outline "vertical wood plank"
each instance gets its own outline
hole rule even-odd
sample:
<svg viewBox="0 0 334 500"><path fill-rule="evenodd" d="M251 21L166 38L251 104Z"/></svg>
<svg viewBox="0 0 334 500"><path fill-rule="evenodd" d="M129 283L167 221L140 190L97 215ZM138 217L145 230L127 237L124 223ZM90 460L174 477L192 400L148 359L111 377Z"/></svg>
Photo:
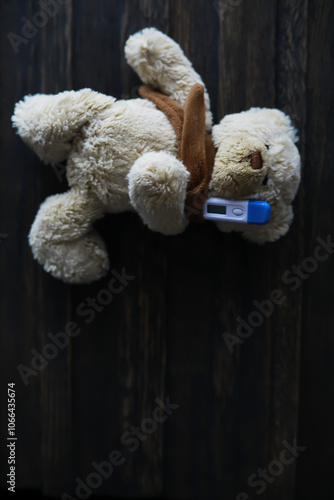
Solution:
<svg viewBox="0 0 334 500"><path fill-rule="evenodd" d="M333 59L334 36L333 32L334 10L332 3L322 1L309 3L308 16L308 56L306 93L307 103L307 117L304 177L305 195L304 215L305 225L305 236L304 259L303 267L314 270L305 273L307 277L303 282L304 297L303 306L301 349L302 361L299 424L299 443L307 448L297 460L297 498L308 500L312 498L331 498L333 490L332 468L334 463L332 414L334 410L334 399L333 394L334 378L331 366L334 353L334 318L332 309L334 260L333 255L324 249L320 251L320 258L327 253L328 259L311 264L315 249L319 244L317 238L333 240L333 215L334 207L331 189L333 182L333 172L332 163L334 142L333 137L333 86L334 82Z"/></svg>
<svg viewBox="0 0 334 500"><path fill-rule="evenodd" d="M34 260L26 239L39 205L50 194L66 188L60 185L52 169L41 164L36 157L12 131L10 119L15 103L29 93L59 91L71 85L68 76L68 64L63 49L67 50L68 8L60 7L55 16L40 13L42 5L29 1L24 3L3 2L1 18L5 32L10 31L25 37L25 23L38 24L26 39L26 43L19 44L17 51L13 50L8 41L2 47L2 59L7 77L1 80L2 111L3 167L4 177L2 181L1 211L11 228L12 239L7 248L9 252L3 262L3 283L11 283L5 304L3 314L7 319L4 330L9 337L4 339L12 356L6 358L6 380L19 363L29 366L33 357L30 349L35 349L40 353L48 341L47 332L56 333L65 325L67 318L68 287L46 275ZM44 370L34 377L30 376L27 388L18 379L17 410L17 428L18 436L17 459L17 488L35 488L56 494L62 491L70 465L70 383L68 350L50 361Z"/></svg>
<svg viewBox="0 0 334 500"><path fill-rule="evenodd" d="M110 304L99 307L91 321L89 316L81 316L78 307L83 305L85 310L91 309L87 304L88 298L95 299L100 290L106 289L112 275L108 275L106 278L90 285L72 287L72 319L80 324L81 334L73 345L73 405L74 437L73 472L71 487L68 493L75 495L76 477L85 482L88 475L94 471L93 462L100 463L107 460L111 451L119 448L120 433L117 412L120 391L118 386L117 371L118 356L119 310L128 291L127 287L122 295L115 296ZM88 87L100 92L117 97L121 94L120 75L120 59L119 54L121 22L124 4L120 2L100 0L96 2L81 0L73 2L73 86L75 90ZM115 217L109 217L97 223L96 227L107 242L111 267L120 270L126 265L118 248L118 237L114 223ZM121 486L119 471L116 467L114 473L102 483L100 487L94 490L94 494L115 495Z"/></svg>
<svg viewBox="0 0 334 500"><path fill-rule="evenodd" d="M219 119L227 114L243 111L252 106L263 107L273 107L275 96L275 69L274 65L275 49L275 19L276 3L273 1L265 3L257 0L250 2L246 0L235 2L226 2L217 0L215 3L220 20L219 53L218 67L220 84L218 89L219 95L219 108L220 114Z"/></svg>
<svg viewBox="0 0 334 500"><path fill-rule="evenodd" d="M120 389L119 408L119 420L122 433L130 430L131 426L143 428L145 420L152 417L157 398L165 400L166 340L165 336L166 320L165 292L167 280L167 268L166 237L150 231L144 227L137 215L125 216L124 223L120 220L117 226L120 242L128 242L120 246L121 256L137 276L134 284L126 295L121 312L119 328L118 369ZM163 459L165 423L158 423L155 431L143 440L136 451L130 453L128 444L122 448L126 461L120 472L122 484L120 494L144 497L161 495L163 491ZM124 56L124 44L130 35L147 26L153 26L165 32L168 31L169 1L159 0L141 0L137 2L127 1L122 20L122 29L120 41L121 77L123 91L135 98L135 89L138 84L138 80L126 64Z"/></svg>
<svg viewBox="0 0 334 500"><path fill-rule="evenodd" d="M194 226L188 228L184 234L168 239L168 274L166 306L167 310L167 392L170 396L171 402L180 406L166 423L165 453L166 457L164 494L168 498L213 498L212 468L213 464L210 439L213 417L213 390L211 382L213 349L212 338L212 315L215 299L214 279L216 274L215 263L212 257L212 250L219 245L219 235L212 225ZM212 93L210 97L216 103L216 89L219 84L218 74L211 69L216 67L219 18L211 2L179 2L172 0L170 14L172 20L169 35L179 43L197 71L202 75Z"/></svg>
<svg viewBox="0 0 334 500"><path fill-rule="evenodd" d="M275 244L272 258L275 263L271 272L271 282L284 292L286 300L273 315L272 329L273 343L271 397L271 416L269 432L269 460L280 460L280 454L284 446L282 442L286 441L291 444L295 440L299 441L298 426L300 359L300 341L303 310L303 286L294 291L284 283L283 273L287 271L294 265L298 265L305 258L304 183L306 109L307 33L307 2L297 0L293 2L282 0L278 3L277 19L276 54L276 106L288 114L298 130L299 138L298 146L302 159L302 182L294 206L295 217L291 229L285 238ZM283 472L277 477L272 485L268 485L268 491L272 500L282 498L291 499L295 498L295 486L296 462L284 467Z"/></svg>
<svg viewBox="0 0 334 500"><path fill-rule="evenodd" d="M42 440L41 456L42 464L41 491L46 495L61 495L68 487L72 478L72 406L71 367L71 337L66 348L58 351L56 358L49 361L48 365L41 374L41 414L42 424L41 428ZM58 10L53 17L49 16L47 23L40 30L36 37L36 57L39 62L39 67L35 76L35 81L39 83L41 92L54 94L72 88L72 4L70 0L64 5L60 5ZM64 332L67 324L70 319L70 286L56 280L42 270L37 263L38 269L38 300L45 305L38 310L39 330L41 337L41 348L50 342L48 333ZM43 201L46 195L59 193L67 190L67 184L65 176L61 177L57 176L50 166L41 165L45 170L41 186L42 195L38 200L37 205ZM33 3L33 17L38 10L38 4Z"/></svg>
<svg viewBox="0 0 334 500"><path fill-rule="evenodd" d="M92 470L91 461L100 462L107 459L112 450L119 450L126 460L120 467L116 467L111 477L105 480L95 493L109 495L138 496L159 495L162 490L163 428L161 423L152 434L140 442L137 450L130 454L130 446L121 442L121 436L133 427L141 426L144 419L151 418L157 396L164 399L165 360L165 336L164 303L166 272L165 240L163 236L152 233L144 228L136 214L122 214L107 217L96 225L107 243L112 268L120 271L124 267L128 273L136 277L123 292L88 325L83 324L82 335L74 347L73 394L76 429L74 464L75 472L73 477L85 478ZM168 2L139 0L134 2L103 1L95 2L82 1L74 3L74 88L89 87L117 98L135 98L135 89L140 82L126 63L124 56L124 44L129 35L146 26L154 25L162 29L166 27L168 8ZM73 306L82 303L88 296L95 297L101 288L105 288L109 278L88 287L73 288ZM97 412L84 412L84 408L91 403ZM91 38L94 34L95 53L91 51ZM86 388L86 394L79 390L82 386ZM81 436L90 433L84 441ZM102 376L103 380L102 387L99 381Z"/></svg>
<svg viewBox="0 0 334 500"><path fill-rule="evenodd" d="M36 210L35 201L39 191L37 179L37 162L33 155L15 134L12 128L10 119L13 112L15 102L21 99L28 91L33 81L26 68L26 61L32 60L34 48L33 42L17 46L15 51L7 36L10 33L21 34L22 26L21 16L29 16L33 2L27 2L18 12L15 2L2 2L0 20L2 42L0 46L0 62L4 77L0 81L0 94L1 110L0 125L1 129L0 140L2 162L0 172L0 207L1 215L0 232L5 235L1 240L0 250L1 298L1 329L0 350L2 354L1 365L1 392L2 396L1 429L3 446L7 435L6 395L8 382L16 382L16 434L18 439L16 450L16 484L18 488L27 487L36 488L40 485L41 469L41 461L39 452L41 444L40 428L41 420L39 409L40 387L40 377L30 377L26 387L16 368L20 364L28 365L31 358L30 349L38 346L39 339L37 314L33 314L39 307L37 295L36 271L28 244L27 235ZM1 488L7 489L6 476L8 472L7 449L4 445L1 450ZM31 450L37 450L35 461L30 460ZM28 421L30 432L26 432Z"/></svg>
<svg viewBox="0 0 334 500"><path fill-rule="evenodd" d="M221 234L220 251L216 250L213 258L217 264L216 278L215 329L213 333L213 382L215 402L214 409L214 426L212 434L212 447L215 459L214 464L215 491L217 496L223 492L229 498L236 498L242 491L253 496L254 490L248 484L249 478L259 467L268 465L268 441L269 435L272 337L271 322L265 319L241 345L235 345L235 351L231 353L222 336L225 332L235 335L240 327L240 318L249 324L249 316L254 310L253 300L260 301L269 297L273 285L269 277L272 261L273 246L268 245L260 246L245 241L238 235L231 235L225 243L226 236ZM249 2L243 1L221 16L219 46L219 102L220 116L248 109L253 106L273 107L275 100L274 78L275 74L275 28L276 14L275 3L261 1ZM268 492L262 492L263 497L267 499Z"/></svg>

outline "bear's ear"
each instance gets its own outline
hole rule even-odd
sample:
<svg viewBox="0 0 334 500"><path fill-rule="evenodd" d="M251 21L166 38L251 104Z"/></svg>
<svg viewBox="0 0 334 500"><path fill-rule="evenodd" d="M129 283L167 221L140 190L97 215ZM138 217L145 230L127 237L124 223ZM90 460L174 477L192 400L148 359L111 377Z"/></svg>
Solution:
<svg viewBox="0 0 334 500"><path fill-rule="evenodd" d="M228 131L227 123L229 116L228 114L224 119L222 119L220 123L212 127L212 136L215 147L218 148L222 140L225 136Z"/></svg>
<svg viewBox="0 0 334 500"><path fill-rule="evenodd" d="M247 112L258 116L256 117L264 121L273 122L286 133L287 133L294 143L295 143L299 140L298 133L296 129L292 124L290 117L282 111L277 109L265 108L252 108ZM270 125L268 122L268 128Z"/></svg>
<svg viewBox="0 0 334 500"><path fill-rule="evenodd" d="M269 131L273 130L273 133L281 132L288 135L295 144L299 140L297 131L292 124L290 117L283 112L277 109L265 108L255 108L255 107L243 112L227 115L223 118L219 124L215 125L212 129L212 135L215 146L218 148L224 138L234 133L241 132L247 134L250 130L263 129Z"/></svg>

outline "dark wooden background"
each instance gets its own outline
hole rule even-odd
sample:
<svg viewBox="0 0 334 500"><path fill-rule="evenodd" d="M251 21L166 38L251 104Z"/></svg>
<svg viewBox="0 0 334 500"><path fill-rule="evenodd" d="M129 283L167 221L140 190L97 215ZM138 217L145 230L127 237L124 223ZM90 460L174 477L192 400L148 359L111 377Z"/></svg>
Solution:
<svg viewBox="0 0 334 500"><path fill-rule="evenodd" d="M256 490L247 485L248 477L280 455L284 440L308 447L260 496L270 500L325 500L334 498L334 371L333 256L318 266L294 293L282 280L282 274L313 254L317 237L334 236L333 214L334 102L333 94L334 10L331 0L94 0L69 0L27 44L21 44L16 55L6 35L8 31L21 35L24 15L30 20L40 8L37 1L2 0L0 6L1 41L0 124L1 158L0 234L1 270L1 487L6 489L6 383L16 382L17 414L17 488L39 490L46 495L74 494L75 477L85 478L92 470L91 461L102 462L114 448L123 451L127 461L96 491L98 495L193 499L235 499L242 490L257 499ZM226 114L254 106L277 107L290 114L299 131L304 176L294 206L296 215L290 233L280 241L260 247L244 241L238 234L220 234L213 225L192 226L181 236L167 237L148 231L134 213L107 217L97 225L108 244L112 268L119 270L123 267L137 278L87 325L76 313L77 306L105 286L108 278L90 286L68 286L49 276L34 262L26 238L40 203L49 195L66 190L66 180L59 182L52 168L41 164L10 127L14 103L29 93L50 93L86 87L123 99L135 96L139 80L126 63L122 50L129 35L146 26L156 26L178 41L208 86L216 121ZM32 348L40 350L47 341L47 334L60 332L71 318L79 324L83 332L25 387L17 373L17 364L30 364ZM276 287L284 292L287 300L231 355L222 337L223 332L236 333L237 317L246 318L254 308L253 300L265 300ZM132 455L120 443L121 434L152 414L156 397L166 398L181 406Z"/></svg>

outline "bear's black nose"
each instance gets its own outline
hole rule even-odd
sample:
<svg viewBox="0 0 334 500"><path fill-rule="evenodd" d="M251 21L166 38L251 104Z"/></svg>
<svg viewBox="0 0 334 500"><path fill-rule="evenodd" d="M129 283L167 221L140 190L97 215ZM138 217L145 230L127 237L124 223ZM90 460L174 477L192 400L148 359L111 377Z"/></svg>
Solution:
<svg viewBox="0 0 334 500"><path fill-rule="evenodd" d="M260 151L256 151L251 153L250 153L249 157L251 160L251 168L255 170L261 169L263 165L263 163L261 153Z"/></svg>

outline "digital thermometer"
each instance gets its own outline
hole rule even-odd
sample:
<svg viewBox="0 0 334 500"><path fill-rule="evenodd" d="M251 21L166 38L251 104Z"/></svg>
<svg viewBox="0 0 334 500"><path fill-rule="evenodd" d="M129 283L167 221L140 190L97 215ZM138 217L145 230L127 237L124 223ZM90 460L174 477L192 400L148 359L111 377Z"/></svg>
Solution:
<svg viewBox="0 0 334 500"><path fill-rule="evenodd" d="M264 201L250 200L236 201L238 200L230 200L219 198L209 198L205 201L203 213L203 218L207 220L220 221L218 222L224 221L248 224L256 224L263 225L269 222L271 213L271 209L270 204Z"/></svg>

